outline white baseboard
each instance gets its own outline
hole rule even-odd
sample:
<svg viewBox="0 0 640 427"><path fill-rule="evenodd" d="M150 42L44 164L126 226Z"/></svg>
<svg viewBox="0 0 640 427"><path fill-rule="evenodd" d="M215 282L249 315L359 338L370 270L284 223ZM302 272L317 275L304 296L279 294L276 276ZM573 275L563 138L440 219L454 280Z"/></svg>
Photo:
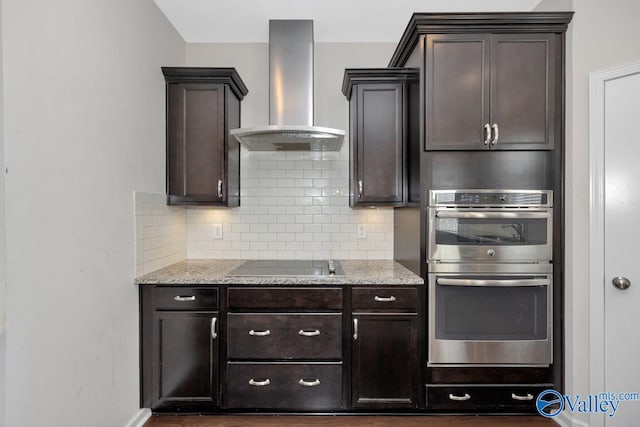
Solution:
<svg viewBox="0 0 640 427"><path fill-rule="evenodd" d="M589 427L589 424L587 422L579 421L571 417L569 412L565 411L553 419L556 423L562 427Z"/></svg>
<svg viewBox="0 0 640 427"><path fill-rule="evenodd" d="M151 410L147 408L142 408L126 423L125 427L143 427L144 423L151 417Z"/></svg>

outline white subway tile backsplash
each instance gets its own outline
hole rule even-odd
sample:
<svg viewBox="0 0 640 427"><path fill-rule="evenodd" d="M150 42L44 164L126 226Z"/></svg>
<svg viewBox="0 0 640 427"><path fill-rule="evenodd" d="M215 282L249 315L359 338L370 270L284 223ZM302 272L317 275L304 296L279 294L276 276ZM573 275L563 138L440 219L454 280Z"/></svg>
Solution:
<svg viewBox="0 0 640 427"><path fill-rule="evenodd" d="M134 191L135 252L136 277L183 260L187 257L187 222L194 228L189 234L198 238L194 241L200 243L206 240L199 237L203 234L198 229L211 215L207 212L190 212L190 219L187 221L187 212L183 208L167 206L165 194Z"/></svg>
<svg viewBox="0 0 640 427"><path fill-rule="evenodd" d="M313 215L322 214L323 212L322 206L316 205L318 206L304 206L304 208L303 213L307 215Z"/></svg>
<svg viewBox="0 0 640 427"><path fill-rule="evenodd" d="M307 242L311 242L314 241L314 233L307 233L301 232L303 233L296 233L295 241Z"/></svg>
<svg viewBox="0 0 640 427"><path fill-rule="evenodd" d="M319 224L320 229L315 232L330 233L339 233L340 231L340 224L334 223L330 223L332 224Z"/></svg>
<svg viewBox="0 0 640 427"><path fill-rule="evenodd" d="M289 233L298 233L303 232L305 231L305 227L310 224L286 224L286 232Z"/></svg>
<svg viewBox="0 0 640 427"><path fill-rule="evenodd" d="M249 152L242 148L241 157L241 207L228 209L187 208L185 217L187 258L320 259L331 257L337 259L393 259L393 210L389 208L367 209L352 209L348 207L349 183L348 144L339 152ZM367 239L357 239L356 224L367 224ZM213 224L222 224L224 232L221 240L213 240ZM162 234L170 223L154 223L148 227L160 227L146 232ZM154 237L149 237L151 245L159 244ZM164 204L164 194L160 200Z"/></svg>
<svg viewBox="0 0 640 427"><path fill-rule="evenodd" d="M295 223L300 224L305 224L314 223L314 215L307 214L305 215L296 215L295 218Z"/></svg>
<svg viewBox="0 0 640 427"><path fill-rule="evenodd" d="M313 233L322 232L323 230L324 225L320 224L304 224L303 227L303 231L309 233Z"/></svg>
<svg viewBox="0 0 640 427"><path fill-rule="evenodd" d="M276 223L283 224L290 224L295 222L296 215L277 215L276 219Z"/></svg>

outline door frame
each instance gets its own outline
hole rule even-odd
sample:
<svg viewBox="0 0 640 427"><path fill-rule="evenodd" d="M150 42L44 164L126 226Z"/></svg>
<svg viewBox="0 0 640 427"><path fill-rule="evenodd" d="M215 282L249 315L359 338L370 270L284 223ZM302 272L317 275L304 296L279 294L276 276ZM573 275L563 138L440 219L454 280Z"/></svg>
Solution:
<svg viewBox="0 0 640 427"><path fill-rule="evenodd" d="M605 218L605 172L604 168L605 140L605 87L607 82L640 73L640 63L636 63L602 71L590 73L589 78L589 156L590 160L589 171L590 180L589 199L590 208L589 245L589 339L589 356L590 364L589 383L590 393L597 393L605 390L605 378L604 374L605 364L604 346L605 328L605 306L603 281L605 272L604 246L605 240L604 222ZM604 415L592 413L590 417L590 425L596 427L604 426Z"/></svg>

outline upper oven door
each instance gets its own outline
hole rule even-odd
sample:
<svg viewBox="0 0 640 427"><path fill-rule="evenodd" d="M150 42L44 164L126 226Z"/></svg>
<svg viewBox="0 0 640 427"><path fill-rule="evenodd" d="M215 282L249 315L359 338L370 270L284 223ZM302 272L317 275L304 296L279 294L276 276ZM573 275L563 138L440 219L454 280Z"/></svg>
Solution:
<svg viewBox="0 0 640 427"><path fill-rule="evenodd" d="M552 208L476 208L429 207L428 211L429 221L429 236L428 261L435 262L547 262L552 261L552 221L553 215Z"/></svg>

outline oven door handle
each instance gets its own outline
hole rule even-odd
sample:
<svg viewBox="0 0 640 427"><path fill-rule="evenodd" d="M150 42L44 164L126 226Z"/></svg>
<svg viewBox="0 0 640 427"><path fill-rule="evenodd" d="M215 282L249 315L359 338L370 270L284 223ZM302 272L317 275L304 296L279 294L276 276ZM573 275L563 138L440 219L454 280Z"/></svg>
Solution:
<svg viewBox="0 0 640 427"><path fill-rule="evenodd" d="M491 279L487 280L471 279L457 279L440 277L436 279L437 285L454 286L497 286L514 287L537 286L550 286L550 279Z"/></svg>
<svg viewBox="0 0 640 427"><path fill-rule="evenodd" d="M439 218L473 219L548 219L550 216L550 212L546 211L524 212L517 211L517 212L512 211L504 212L482 212L476 211L468 212L448 211L438 210L435 215Z"/></svg>

